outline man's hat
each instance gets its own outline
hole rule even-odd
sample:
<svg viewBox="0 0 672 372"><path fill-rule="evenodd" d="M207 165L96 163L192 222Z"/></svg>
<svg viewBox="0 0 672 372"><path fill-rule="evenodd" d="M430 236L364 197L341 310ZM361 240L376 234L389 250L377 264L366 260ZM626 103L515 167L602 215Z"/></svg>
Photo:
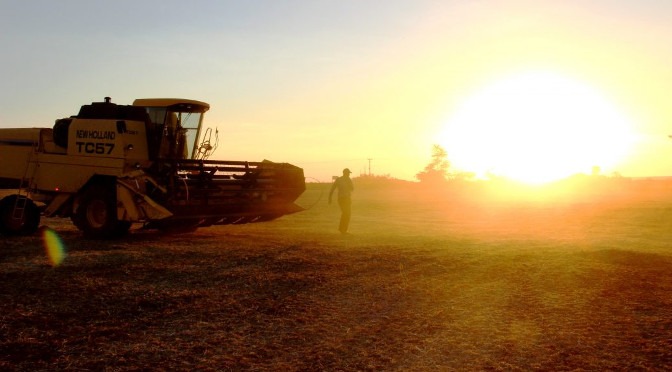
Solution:
<svg viewBox="0 0 672 372"><path fill-rule="evenodd" d="M347 174L345 173L349 174L352 173L348 168L344 168L346 169L343 169L343 174Z"/></svg>

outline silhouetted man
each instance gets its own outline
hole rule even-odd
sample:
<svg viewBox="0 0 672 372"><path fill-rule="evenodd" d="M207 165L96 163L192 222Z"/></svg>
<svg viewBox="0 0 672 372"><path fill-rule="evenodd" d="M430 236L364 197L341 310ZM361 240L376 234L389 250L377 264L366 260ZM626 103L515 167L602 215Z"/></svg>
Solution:
<svg viewBox="0 0 672 372"><path fill-rule="evenodd" d="M329 204L331 204L334 190L338 189L338 195L337 199L341 212L339 227L339 231L343 234L347 233L348 228L351 215L351 195L354 189L352 181L350 178L351 171L347 168L345 168L341 177L336 178L331 188L329 195Z"/></svg>

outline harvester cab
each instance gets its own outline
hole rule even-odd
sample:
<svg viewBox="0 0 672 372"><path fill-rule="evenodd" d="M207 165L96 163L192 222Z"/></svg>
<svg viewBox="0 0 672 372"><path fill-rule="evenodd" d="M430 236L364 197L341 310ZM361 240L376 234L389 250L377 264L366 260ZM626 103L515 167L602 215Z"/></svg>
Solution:
<svg viewBox="0 0 672 372"><path fill-rule="evenodd" d="M200 137L204 114L210 107L207 103L193 100L175 99L136 99L132 105L145 108L148 115L148 138L149 158L154 159L160 158L167 159L195 159L199 149L198 142Z"/></svg>

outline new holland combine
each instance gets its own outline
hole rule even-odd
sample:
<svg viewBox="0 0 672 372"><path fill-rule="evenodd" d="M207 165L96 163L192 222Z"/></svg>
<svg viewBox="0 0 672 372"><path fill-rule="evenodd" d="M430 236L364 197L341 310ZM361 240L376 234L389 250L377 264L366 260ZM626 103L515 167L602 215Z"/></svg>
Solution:
<svg viewBox="0 0 672 372"><path fill-rule="evenodd" d="M207 160L215 148L211 130L202 131L203 117L210 105L200 101L181 99L138 99L131 105L116 105L107 96L104 101L82 106L77 116L56 120L52 128L30 128L0 129L0 235L26 235L34 233L38 228L41 216L70 218L74 224L85 236L93 238L111 238L124 235L134 223L141 223L144 227L171 231L192 231L199 227L267 221L303 210L293 202L306 190L303 169L287 163Z"/></svg>

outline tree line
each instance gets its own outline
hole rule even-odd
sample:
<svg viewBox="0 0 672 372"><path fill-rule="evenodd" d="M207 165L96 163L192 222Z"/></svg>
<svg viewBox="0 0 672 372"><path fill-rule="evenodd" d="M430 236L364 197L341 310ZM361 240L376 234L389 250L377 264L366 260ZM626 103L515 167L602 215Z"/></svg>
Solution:
<svg viewBox="0 0 672 372"><path fill-rule="evenodd" d="M423 183L439 183L451 180L466 180L473 179L476 174L468 172L452 171L451 168L451 164L448 159L447 153L445 149L439 145L435 144L432 148L431 162L427 164L423 170L416 174L416 178Z"/></svg>

